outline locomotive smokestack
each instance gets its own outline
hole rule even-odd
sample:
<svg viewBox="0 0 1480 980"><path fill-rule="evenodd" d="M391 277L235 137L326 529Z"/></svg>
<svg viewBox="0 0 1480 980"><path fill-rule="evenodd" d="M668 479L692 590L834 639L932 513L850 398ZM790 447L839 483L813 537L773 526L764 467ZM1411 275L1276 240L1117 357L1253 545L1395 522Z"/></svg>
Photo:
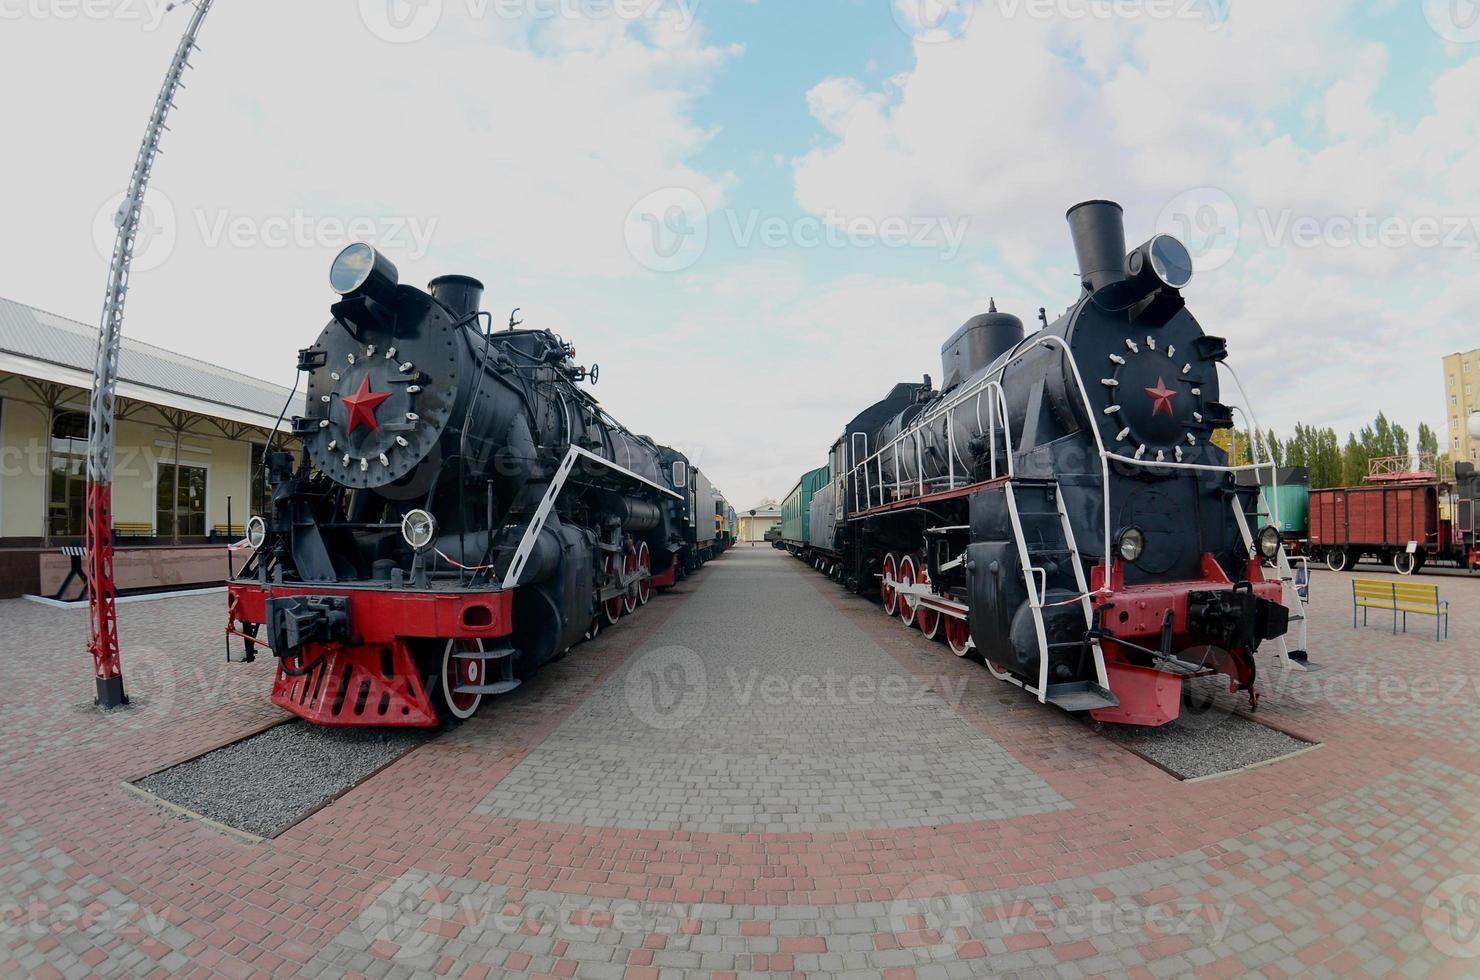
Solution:
<svg viewBox="0 0 1480 980"><path fill-rule="evenodd" d="M459 275L446 275L432 280L428 287L430 294L458 318L463 319L471 317L480 311L482 294L485 286L479 281L471 277Z"/></svg>
<svg viewBox="0 0 1480 980"><path fill-rule="evenodd" d="M1122 206L1114 202L1096 200L1081 203L1068 210L1066 217L1070 226L1082 281L1086 290L1093 296L1108 288L1126 280L1126 257L1127 253Z"/></svg>

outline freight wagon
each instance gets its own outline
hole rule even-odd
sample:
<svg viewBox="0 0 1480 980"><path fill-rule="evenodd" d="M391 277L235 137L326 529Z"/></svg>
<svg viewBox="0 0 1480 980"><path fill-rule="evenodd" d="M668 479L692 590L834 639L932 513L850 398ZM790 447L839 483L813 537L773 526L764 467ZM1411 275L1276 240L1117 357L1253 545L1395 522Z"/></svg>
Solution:
<svg viewBox="0 0 1480 980"><path fill-rule="evenodd" d="M1475 501L1480 492L1480 482L1471 464L1457 464L1455 485L1429 480L1317 490L1310 493L1309 538L1311 556L1335 571L1343 570L1368 557L1392 566L1399 574L1409 575L1434 562L1452 563L1473 570L1480 566L1480 551L1475 524ZM1449 518L1442 514L1441 501L1448 502Z"/></svg>

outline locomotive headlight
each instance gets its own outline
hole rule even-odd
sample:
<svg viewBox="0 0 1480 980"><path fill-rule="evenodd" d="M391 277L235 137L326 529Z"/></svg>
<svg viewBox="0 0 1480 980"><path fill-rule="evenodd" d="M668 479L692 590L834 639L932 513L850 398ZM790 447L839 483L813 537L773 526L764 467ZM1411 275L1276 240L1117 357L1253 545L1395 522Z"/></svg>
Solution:
<svg viewBox="0 0 1480 980"><path fill-rule="evenodd" d="M369 245L364 243L354 243L342 250L331 265L330 284L334 291L347 298L362 294L380 302L388 303L392 299L399 280L395 265Z"/></svg>
<svg viewBox="0 0 1480 980"><path fill-rule="evenodd" d="M424 510L418 509L406 513L401 525L401 532L406 543L415 550L420 551L430 546L434 538L436 527L434 517Z"/></svg>
<svg viewBox="0 0 1480 980"><path fill-rule="evenodd" d="M1193 261L1188 249L1181 241L1170 235L1158 234L1128 255L1127 270L1132 278L1142 285L1143 294L1148 293L1159 285L1179 290L1188 285L1193 275Z"/></svg>
<svg viewBox="0 0 1480 980"><path fill-rule="evenodd" d="M1193 274L1192 258L1189 251L1181 241L1169 235L1161 234L1152 239L1149 251L1149 257L1153 272L1165 283L1174 288L1180 289L1189 283Z"/></svg>
<svg viewBox="0 0 1480 980"><path fill-rule="evenodd" d="M1123 560L1134 563L1140 558L1144 551L1145 545L1145 536L1140 529L1132 527L1122 532L1118 540L1117 551Z"/></svg>
<svg viewBox="0 0 1480 980"><path fill-rule="evenodd" d="M246 539L250 547L255 550L260 549L265 542L267 534L267 527L264 519L259 516L254 516L249 519L246 529Z"/></svg>
<svg viewBox="0 0 1480 980"><path fill-rule="evenodd" d="M1281 536L1279 530L1273 526L1265 526L1258 535L1258 550L1264 559L1273 560L1277 557L1281 544Z"/></svg>

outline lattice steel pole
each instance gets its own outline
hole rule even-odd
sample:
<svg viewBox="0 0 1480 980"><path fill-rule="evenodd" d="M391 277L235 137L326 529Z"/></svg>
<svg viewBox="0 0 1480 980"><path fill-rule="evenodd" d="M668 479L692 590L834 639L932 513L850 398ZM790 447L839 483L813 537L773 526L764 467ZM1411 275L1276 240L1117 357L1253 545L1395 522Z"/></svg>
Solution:
<svg viewBox="0 0 1480 980"><path fill-rule="evenodd" d="M125 196L114 220L118 230L112 254L90 401L85 540L90 602L90 635L88 647L94 661L98 705L111 708L125 704L117 628L112 539L111 488L113 473L115 398L124 309L131 261L148 182L168 115L172 108L201 26L214 0L196 0L194 12L177 48L151 114Z"/></svg>

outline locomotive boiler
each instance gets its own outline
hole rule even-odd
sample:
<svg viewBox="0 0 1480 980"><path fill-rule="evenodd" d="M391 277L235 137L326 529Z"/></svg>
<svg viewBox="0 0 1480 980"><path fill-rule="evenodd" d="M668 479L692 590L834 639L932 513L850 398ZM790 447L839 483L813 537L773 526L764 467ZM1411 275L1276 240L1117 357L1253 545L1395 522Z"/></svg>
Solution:
<svg viewBox="0 0 1480 980"><path fill-rule="evenodd" d="M535 670L648 602L653 588L669 585L686 559L689 485L696 475L682 455L633 433L612 419L581 383L598 381L599 368L578 366L575 347L548 330L522 329L512 316L503 330L481 309L482 285L467 276L443 276L423 290L401 283L393 263L366 244L345 248L331 267L330 284L339 297L316 343L300 352L298 368L306 377L306 410L291 423L301 452L272 451L264 462L271 499L256 502L248 537L255 553L229 587L228 633L243 640L247 660L265 646L278 661L272 701L303 718L325 725L427 726L471 716L484 697L508 693Z"/></svg>
<svg viewBox="0 0 1480 980"><path fill-rule="evenodd" d="M1223 402L1221 374L1232 377L1225 340L1205 333L1181 296L1194 271L1183 244L1163 234L1128 252L1120 206L1091 200L1067 212L1080 271L1081 295L1060 318L1029 335L1020 319L991 307L965 323L942 347L942 383L901 383L850 421L828 455L829 484L811 498L808 559L859 592L879 592L886 613L947 642L958 656L979 656L995 676L1024 687L1043 701L1108 722L1161 725L1179 717L1186 679L1220 674L1257 704L1255 653L1266 643L1277 647L1283 667L1312 670L1305 649L1303 612L1276 528L1258 525L1261 466L1233 467L1214 435L1235 425L1235 410Z"/></svg>

